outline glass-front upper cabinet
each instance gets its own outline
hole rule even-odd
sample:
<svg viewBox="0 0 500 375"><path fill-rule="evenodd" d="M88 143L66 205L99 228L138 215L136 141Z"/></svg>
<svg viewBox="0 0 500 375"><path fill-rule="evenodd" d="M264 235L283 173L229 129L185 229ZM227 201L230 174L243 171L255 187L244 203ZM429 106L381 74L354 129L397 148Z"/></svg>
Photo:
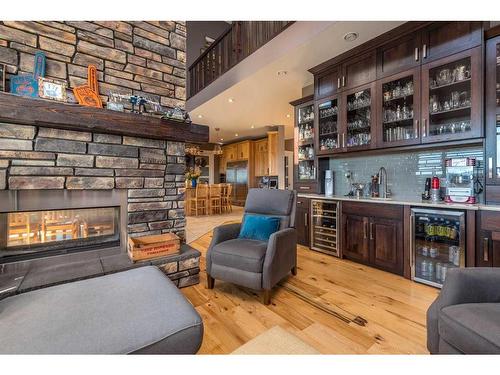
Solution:
<svg viewBox="0 0 500 375"><path fill-rule="evenodd" d="M481 105L482 90L481 63L481 47L474 49L426 64L422 68L422 143L474 138L482 136Z"/></svg>
<svg viewBox="0 0 500 375"><path fill-rule="evenodd" d="M378 92L380 99L379 123L377 140L380 147L386 147L406 145L420 143L419 130L420 106L420 74L419 69L414 69L383 79L378 82L379 88Z"/></svg>
<svg viewBox="0 0 500 375"><path fill-rule="evenodd" d="M500 36L488 40L486 46L486 97L485 101L486 105L486 176L488 184L500 184ZM487 188L486 196L488 200L488 188Z"/></svg>
<svg viewBox="0 0 500 375"><path fill-rule="evenodd" d="M316 180L315 149L314 143L315 137L315 123L314 104L311 103L297 108L296 113L296 128L297 150L296 154L297 176L298 181Z"/></svg>
<svg viewBox="0 0 500 375"><path fill-rule="evenodd" d="M374 93L376 89L375 82L343 93L342 97L343 115L343 120L342 122L344 127L341 138L342 146L345 150L364 149L372 148L373 123L375 119L375 97Z"/></svg>
<svg viewBox="0 0 500 375"><path fill-rule="evenodd" d="M318 124L318 138L317 142L318 148L318 154L328 154L339 150L340 145L339 118L339 114L338 101L337 97L333 97L317 102Z"/></svg>

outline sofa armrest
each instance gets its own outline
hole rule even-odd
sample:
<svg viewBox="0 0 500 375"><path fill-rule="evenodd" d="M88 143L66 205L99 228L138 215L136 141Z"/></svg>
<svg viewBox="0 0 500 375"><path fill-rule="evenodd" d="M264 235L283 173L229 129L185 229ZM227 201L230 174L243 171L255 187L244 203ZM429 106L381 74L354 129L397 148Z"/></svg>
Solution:
<svg viewBox="0 0 500 375"><path fill-rule="evenodd" d="M286 276L297 263L297 234L295 228L288 228L275 232L270 236L263 266L263 289L270 289L280 281L285 276Z"/></svg>
<svg viewBox="0 0 500 375"><path fill-rule="evenodd" d="M432 303L427 312L427 347L431 353L438 353L439 349L439 330L438 322L441 309L447 306L470 303L489 303L500 302L500 269L496 268L466 268L464 269L452 269L448 271L446 279L440 294L436 300Z"/></svg>
<svg viewBox="0 0 500 375"><path fill-rule="evenodd" d="M211 252L214 246L225 241L237 238L239 234L241 226L241 223L233 223L231 224L227 224L219 226L214 228L213 233L212 239L206 254L206 270L210 275L211 263Z"/></svg>

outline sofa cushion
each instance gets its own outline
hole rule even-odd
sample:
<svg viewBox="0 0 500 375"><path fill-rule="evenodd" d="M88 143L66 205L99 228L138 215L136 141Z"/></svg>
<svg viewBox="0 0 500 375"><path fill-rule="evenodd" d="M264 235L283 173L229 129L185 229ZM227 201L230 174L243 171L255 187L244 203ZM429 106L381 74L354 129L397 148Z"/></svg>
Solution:
<svg viewBox="0 0 500 375"><path fill-rule="evenodd" d="M213 247L211 254L211 258L213 263L228 267L242 270L250 272L261 273L263 268L263 263L267 248L267 242L248 239L234 239L220 243Z"/></svg>
<svg viewBox="0 0 500 375"><path fill-rule="evenodd" d="M439 318L439 333L442 339L463 353L476 354L500 354L500 303L481 303L479 304L464 304L448 306L442 309Z"/></svg>
<svg viewBox="0 0 500 375"><path fill-rule="evenodd" d="M196 353L202 341L203 327L201 317L173 283L157 267L149 266L127 271L46 288L10 297L0 301L0 320L1 354L73 354L180 353Z"/></svg>

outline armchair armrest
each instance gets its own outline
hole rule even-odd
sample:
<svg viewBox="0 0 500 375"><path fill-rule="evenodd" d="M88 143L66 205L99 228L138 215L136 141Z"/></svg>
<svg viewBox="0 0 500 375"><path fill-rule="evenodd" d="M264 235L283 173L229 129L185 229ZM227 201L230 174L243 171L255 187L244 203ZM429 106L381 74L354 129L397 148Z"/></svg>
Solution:
<svg viewBox="0 0 500 375"><path fill-rule="evenodd" d="M227 224L219 226L214 228L211 242L207 251L206 258L206 270L210 275L211 259L211 252L214 246L222 242L237 238L239 234L241 226L241 223L233 223L231 224Z"/></svg>
<svg viewBox="0 0 500 375"><path fill-rule="evenodd" d="M291 271L292 267L296 266L297 260L297 234L295 228L287 228L274 233L270 236L263 266L263 289L270 289Z"/></svg>
<svg viewBox="0 0 500 375"><path fill-rule="evenodd" d="M479 303L500 302L500 269L496 268L466 268L464 269L452 269L448 271L446 279L440 294L436 300L432 303L427 312L427 344L428 348L431 353L437 353L439 349L439 329L438 324L439 314L442 308L453 305L471 303Z"/></svg>

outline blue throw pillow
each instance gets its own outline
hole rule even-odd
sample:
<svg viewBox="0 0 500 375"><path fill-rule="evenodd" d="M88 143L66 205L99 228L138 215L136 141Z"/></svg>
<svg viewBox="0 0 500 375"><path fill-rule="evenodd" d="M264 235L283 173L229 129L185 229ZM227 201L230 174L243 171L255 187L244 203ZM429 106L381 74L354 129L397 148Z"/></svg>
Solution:
<svg viewBox="0 0 500 375"><path fill-rule="evenodd" d="M267 216L246 214L243 219L243 222L239 234L239 238L246 239L250 239L264 241L268 241L270 236L279 229L280 223L280 218L278 217Z"/></svg>

